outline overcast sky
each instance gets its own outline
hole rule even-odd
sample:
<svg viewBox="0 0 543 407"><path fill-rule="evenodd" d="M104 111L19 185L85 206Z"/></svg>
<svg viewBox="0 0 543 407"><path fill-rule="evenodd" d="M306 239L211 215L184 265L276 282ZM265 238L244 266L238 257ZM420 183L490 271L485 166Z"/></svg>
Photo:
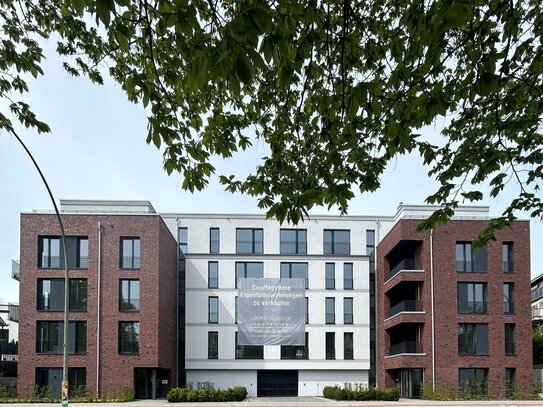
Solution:
<svg viewBox="0 0 543 407"><path fill-rule="evenodd" d="M93 85L86 78L72 78L64 72L50 45L46 49L47 60L43 66L45 76L29 82L31 93L26 99L40 119L51 125L52 133L40 135L20 127L19 132L41 167L57 200L62 199L98 199L149 200L158 212L201 213L205 212L260 213L254 198L226 193L216 179L204 192L192 194L181 189L181 178L175 174L169 176L162 170L162 154L154 146L146 144L146 114L142 107L129 103L118 86L107 79L104 86ZM19 259L19 213L36 209L53 209L52 205L37 172L16 139L10 135L0 132L0 183L1 187L0 246L0 300L18 303L18 283L11 279L11 259ZM428 195L436 190L436 183L430 179L418 156L403 156L390 164L382 180L382 187L377 193L358 196L351 202L349 215L394 215L399 203L421 204ZM214 161L219 173L247 175L268 150L263 143L229 160ZM543 227L539 221L531 221L532 277L540 274L543 255L541 250ZM513 190L496 200L482 202L490 206L490 215L499 215L511 198ZM317 214L327 213L325 208L317 208L311 212Z"/></svg>

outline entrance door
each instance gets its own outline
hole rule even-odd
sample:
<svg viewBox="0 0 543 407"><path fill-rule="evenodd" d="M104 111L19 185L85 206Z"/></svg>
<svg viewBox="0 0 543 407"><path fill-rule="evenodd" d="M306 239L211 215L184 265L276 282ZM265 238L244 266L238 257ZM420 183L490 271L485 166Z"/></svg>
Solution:
<svg viewBox="0 0 543 407"><path fill-rule="evenodd" d="M423 369L403 369L400 371L401 389L401 397L406 398L420 398L421 387L423 380Z"/></svg>
<svg viewBox="0 0 543 407"><path fill-rule="evenodd" d="M135 399L147 399L156 398L156 395L153 394L153 369L147 368L134 368L135 384Z"/></svg>
<svg viewBox="0 0 543 407"><path fill-rule="evenodd" d="M297 397L298 393L298 370L259 370L257 374L257 396L292 396Z"/></svg>

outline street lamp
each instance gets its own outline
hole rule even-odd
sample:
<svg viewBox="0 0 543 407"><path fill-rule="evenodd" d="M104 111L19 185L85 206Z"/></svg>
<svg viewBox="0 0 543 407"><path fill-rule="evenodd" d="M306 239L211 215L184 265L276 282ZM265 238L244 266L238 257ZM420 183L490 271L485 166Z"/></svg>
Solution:
<svg viewBox="0 0 543 407"><path fill-rule="evenodd" d="M64 276L65 280L64 289L65 293L64 300L64 307L63 360L63 377L61 391L62 407L68 407L69 402L68 395L68 348L67 344L69 331L68 327L69 321L69 274L67 250L66 238L63 223L51 190L41 170L36 161L29 150L21 139L11 127L10 132L12 133L22 146L32 161L38 172L46 188L54 207L55 212L60 227L64 261Z"/></svg>

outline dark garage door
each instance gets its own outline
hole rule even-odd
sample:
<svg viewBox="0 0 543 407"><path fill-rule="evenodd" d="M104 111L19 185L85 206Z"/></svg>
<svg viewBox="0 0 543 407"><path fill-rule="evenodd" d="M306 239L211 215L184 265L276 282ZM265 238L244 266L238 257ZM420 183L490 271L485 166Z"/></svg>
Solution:
<svg viewBox="0 0 543 407"><path fill-rule="evenodd" d="M298 370L259 370L257 374L257 396L298 396Z"/></svg>

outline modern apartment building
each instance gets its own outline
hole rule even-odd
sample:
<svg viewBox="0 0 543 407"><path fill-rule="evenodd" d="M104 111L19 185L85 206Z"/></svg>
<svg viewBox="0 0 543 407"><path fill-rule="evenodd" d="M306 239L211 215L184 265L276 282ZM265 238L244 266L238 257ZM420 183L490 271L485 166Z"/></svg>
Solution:
<svg viewBox="0 0 543 407"><path fill-rule="evenodd" d="M416 397L423 381L445 386L458 383L463 387L478 383L487 388L492 397L506 397L505 384L528 388L532 382L530 302L530 260L529 221L516 221L510 228L497 232L497 239L484 248L477 248L472 243L486 223L487 208L468 208L457 212L455 219L431 231L417 232L419 221L429 215L425 207L403 207L399 211L393 228L378 246L377 287L379 384L386 386L400 386L404 397Z"/></svg>
<svg viewBox="0 0 543 407"><path fill-rule="evenodd" d="M488 217L488 208L459 208L453 221L431 232L416 233L416 225L435 208L401 205L396 216L316 216L293 227L259 215L157 214L148 202L84 201L60 201L67 236L70 272L70 384L84 384L96 391L134 387L138 398L161 397L173 386L211 382L216 387L246 386L250 395L320 395L324 386L348 382L401 387L403 397L416 397L420 381L460 383L470 379L486 383L492 394L502 395L506 378L522 383L531 364L530 322L527 294L529 287L529 222L517 222L484 251L470 245ZM19 392L37 384L59 387L62 363L64 274L58 225L53 213L37 212L21 214L20 305L20 351ZM305 345L243 345L238 342L238 281L242 278L299 278L305 281Z"/></svg>

